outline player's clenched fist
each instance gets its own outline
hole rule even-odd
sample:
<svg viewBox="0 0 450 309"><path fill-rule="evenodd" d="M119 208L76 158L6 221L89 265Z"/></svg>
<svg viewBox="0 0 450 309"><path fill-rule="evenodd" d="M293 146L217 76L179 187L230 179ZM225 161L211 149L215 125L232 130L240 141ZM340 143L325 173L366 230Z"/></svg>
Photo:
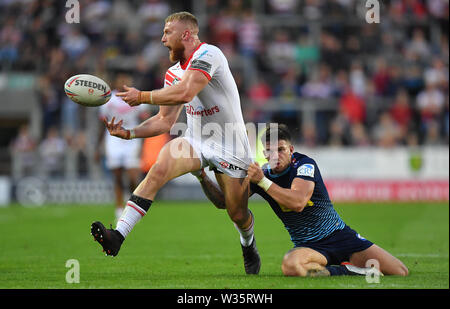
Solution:
<svg viewBox="0 0 450 309"><path fill-rule="evenodd" d="M123 121L124 120L120 120L118 123L114 124L115 118L115 117L112 118L110 122L109 123L106 117L102 119L106 127L110 134L110 135L118 137L124 139L129 139L130 137L130 131L122 127Z"/></svg>
<svg viewBox="0 0 450 309"><path fill-rule="evenodd" d="M247 173L250 181L253 183L259 183L264 176L264 174L261 168L257 162L253 163L252 163L249 165Z"/></svg>

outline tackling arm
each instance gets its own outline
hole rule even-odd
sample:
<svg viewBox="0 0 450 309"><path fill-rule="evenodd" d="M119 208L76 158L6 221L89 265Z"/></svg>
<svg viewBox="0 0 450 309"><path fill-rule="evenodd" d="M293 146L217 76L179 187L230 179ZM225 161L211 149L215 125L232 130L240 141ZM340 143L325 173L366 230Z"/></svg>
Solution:
<svg viewBox="0 0 450 309"><path fill-rule="evenodd" d="M210 201L219 209L226 209L225 200L224 194L219 186L207 176L203 169L198 172L193 172L192 174L197 177L201 185L203 191ZM249 191L249 198L252 194L251 189Z"/></svg>
<svg viewBox="0 0 450 309"><path fill-rule="evenodd" d="M257 162L256 162L249 165L248 172L248 176L251 182L256 184L266 191L278 204L283 206L296 212L301 212L307 205L313 193L315 185L314 181L310 181L299 178L294 178L290 188L283 188L266 178L261 168Z"/></svg>
<svg viewBox="0 0 450 309"><path fill-rule="evenodd" d="M306 207L308 202L312 196L315 184L312 181L304 180L300 178L295 178L292 183L291 188L283 188L274 183L271 184L269 188L266 192L279 204L284 206L296 212L300 212Z"/></svg>

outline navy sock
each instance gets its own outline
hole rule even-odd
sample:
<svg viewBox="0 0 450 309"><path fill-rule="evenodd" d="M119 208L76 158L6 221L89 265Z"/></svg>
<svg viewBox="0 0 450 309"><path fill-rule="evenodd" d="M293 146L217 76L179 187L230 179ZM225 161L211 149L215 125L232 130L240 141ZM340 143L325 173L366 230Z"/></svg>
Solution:
<svg viewBox="0 0 450 309"><path fill-rule="evenodd" d="M147 212L152 204L153 201L148 199L143 198L136 195L132 194L129 200L133 202Z"/></svg>

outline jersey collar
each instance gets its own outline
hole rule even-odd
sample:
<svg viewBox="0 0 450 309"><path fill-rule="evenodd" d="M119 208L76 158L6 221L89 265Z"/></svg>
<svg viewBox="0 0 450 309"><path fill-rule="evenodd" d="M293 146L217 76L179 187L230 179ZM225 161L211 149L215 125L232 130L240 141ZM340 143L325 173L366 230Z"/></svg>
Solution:
<svg viewBox="0 0 450 309"><path fill-rule="evenodd" d="M288 168L287 168L279 174L272 174L270 165L268 165L269 169L268 168L268 173L271 178L275 178L280 177L286 174L290 171L291 166L289 164Z"/></svg>
<svg viewBox="0 0 450 309"><path fill-rule="evenodd" d="M267 163L268 167L268 175L273 178L281 177L282 176L286 174L290 171L292 163L296 162L295 161L294 153L293 155L292 153L291 160L291 164L283 171L279 174L272 174L272 170L269 163L268 165Z"/></svg>
<svg viewBox="0 0 450 309"><path fill-rule="evenodd" d="M200 43L192 53L188 59L183 63L182 64L180 60L180 65L183 70L187 70L186 69L192 58L195 52L204 44L206 43L203 42L201 43Z"/></svg>

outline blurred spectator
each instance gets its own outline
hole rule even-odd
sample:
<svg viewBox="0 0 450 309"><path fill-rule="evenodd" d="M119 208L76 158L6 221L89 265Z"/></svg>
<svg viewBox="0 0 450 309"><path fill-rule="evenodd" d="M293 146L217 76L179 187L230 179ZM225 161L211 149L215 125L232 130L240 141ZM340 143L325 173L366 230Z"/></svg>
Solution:
<svg viewBox="0 0 450 309"><path fill-rule="evenodd" d="M429 82L424 90L419 93L417 97L417 107L420 111L422 123L426 129L427 124L431 120L436 120L440 115L443 109L445 101L445 97L443 93L438 89L436 84Z"/></svg>
<svg viewBox="0 0 450 309"><path fill-rule="evenodd" d="M449 10L449 1L447 0L426 0L426 5L427 9L431 16L432 16L438 19L443 19L448 18Z"/></svg>
<svg viewBox="0 0 450 309"><path fill-rule="evenodd" d="M251 10L245 10L240 25L238 26L237 37L238 44L240 53L244 56L251 58L257 55L261 50L261 43L262 29L260 24L256 22L254 14Z"/></svg>
<svg viewBox="0 0 450 309"><path fill-rule="evenodd" d="M84 35L78 27L71 27L70 32L64 36L61 43L61 47L64 52L68 55L71 60L75 60L81 56L90 46L90 41L88 37Z"/></svg>
<svg viewBox="0 0 450 309"><path fill-rule="evenodd" d="M300 88L298 84L298 77L297 72L294 68L290 68L283 76L280 81L274 88L273 94L275 98L281 99L280 106L280 111L275 112L273 116L272 121L283 123L289 126L288 127L299 130L298 123L298 118L297 111L295 105L299 103L298 99L300 95Z"/></svg>
<svg viewBox="0 0 450 309"><path fill-rule="evenodd" d="M442 143L440 131L440 127L438 122L433 120L428 123L427 128L426 134L424 142L425 145L434 146L441 145Z"/></svg>
<svg viewBox="0 0 450 309"><path fill-rule="evenodd" d="M365 121L366 115L365 101L359 96L353 92L351 88L348 88L348 91L344 93L340 99L339 103L339 107L342 114L351 124L359 123L363 123Z"/></svg>
<svg viewBox="0 0 450 309"><path fill-rule="evenodd" d="M31 135L30 130L28 124L20 126L17 137L13 140L10 146L11 155L14 157L16 166L13 167L13 177L17 178L30 175L34 172L36 163L35 152L37 145L35 139Z"/></svg>
<svg viewBox="0 0 450 309"><path fill-rule="evenodd" d="M353 146L362 147L366 147L371 145L371 142L364 126L362 123L355 123L351 125L350 132L350 144Z"/></svg>
<svg viewBox="0 0 450 309"><path fill-rule="evenodd" d="M448 145L449 141L450 128L449 125L449 97L447 94L445 106L445 111L442 118L443 125L442 125L445 138L446 138L446 142Z"/></svg>
<svg viewBox="0 0 450 309"><path fill-rule="evenodd" d="M354 61L351 66L349 76L349 81L352 92L361 97L364 97L366 94L366 76L362 65L360 61Z"/></svg>
<svg viewBox="0 0 450 309"><path fill-rule="evenodd" d="M286 72L282 77L280 81L274 88L274 96L286 100L294 100L300 96L300 88L298 83L298 79L297 70L294 68L289 68Z"/></svg>
<svg viewBox="0 0 450 309"><path fill-rule="evenodd" d="M349 85L348 74L346 70L339 70L334 76L333 86L334 88L334 96L336 97L340 97L346 92Z"/></svg>
<svg viewBox="0 0 450 309"><path fill-rule="evenodd" d="M321 32L320 37L320 53L321 61L329 65L332 71L334 72L340 69L346 69L347 65L344 60L346 55L343 49L342 44L335 36L328 32Z"/></svg>
<svg viewBox="0 0 450 309"><path fill-rule="evenodd" d="M275 31L273 39L267 45L267 52L268 62L271 67L272 71L276 74L282 75L286 73L295 63L294 52L295 45L292 41L288 32L284 30L279 29Z"/></svg>
<svg viewBox="0 0 450 309"><path fill-rule="evenodd" d="M404 128L408 128L412 119L413 115L413 111L411 106L409 97L407 91L404 89L399 90L393 103L389 110L390 114L393 119L400 127Z"/></svg>
<svg viewBox="0 0 450 309"><path fill-rule="evenodd" d="M110 1L104 0L85 0L83 4L84 5L83 14L84 15L79 18L83 20L83 24L86 24L85 30L90 40L93 40L95 42L101 39L102 34L106 29L108 25L108 14L110 13L112 5Z"/></svg>
<svg viewBox="0 0 450 309"><path fill-rule="evenodd" d="M17 29L16 24L16 19L11 16L4 23L0 31L0 65L10 66L18 59L19 55L18 48L20 43L22 39L22 33Z"/></svg>
<svg viewBox="0 0 450 309"><path fill-rule="evenodd" d="M272 96L272 89L268 83L261 77L256 79L252 84L248 90L247 96L250 101L252 105L252 113L246 115L252 121L256 123L262 122L266 122L270 120L270 117L266 114L269 112L265 112L261 109Z"/></svg>
<svg viewBox="0 0 450 309"><path fill-rule="evenodd" d="M296 47L295 45L294 53L296 62L304 69L308 72L310 71L310 67L314 66L315 63L318 62L320 57L319 52L319 48L312 42L311 38L305 35L301 35L298 40Z"/></svg>
<svg viewBox="0 0 450 309"><path fill-rule="evenodd" d="M88 148L86 132L84 131L79 131L69 143L70 150L75 153L75 158L77 170L76 171L77 176L83 178L88 176Z"/></svg>
<svg viewBox="0 0 450 309"><path fill-rule="evenodd" d="M305 0L305 4L302 11L303 11L303 15L306 19L311 20L317 20L322 17L322 13L321 6L323 1L319 0Z"/></svg>
<svg viewBox="0 0 450 309"><path fill-rule="evenodd" d="M373 129L373 136L376 146L384 148L391 148L399 145L402 137L401 135L401 131L392 118L388 112L384 112L379 116L379 121Z"/></svg>
<svg viewBox="0 0 450 309"><path fill-rule="evenodd" d="M301 141L300 141L302 145L308 148L313 148L317 146L317 142L316 129L313 123L308 122L304 124L303 123L301 130Z"/></svg>
<svg viewBox="0 0 450 309"><path fill-rule="evenodd" d="M60 136L59 131L57 127L50 127L45 137L39 146L40 164L44 174L51 177L60 177L63 175L64 161L64 156L66 149L67 145L64 139Z"/></svg>
<svg viewBox="0 0 450 309"><path fill-rule="evenodd" d="M388 69L388 66L383 56L377 58L375 64L376 68L373 74L373 81L375 86L376 94L380 96L385 96L388 94L390 81L390 77Z"/></svg>
<svg viewBox="0 0 450 309"><path fill-rule="evenodd" d="M349 145L348 130L348 122L345 117L344 117L340 114L338 114L330 123L329 130L328 145L338 147Z"/></svg>
<svg viewBox="0 0 450 309"><path fill-rule="evenodd" d="M211 44L218 46L227 57L231 57L235 53L237 41L237 30L239 23L239 21L232 11L227 9L222 9L218 16L213 16L208 20L209 42Z"/></svg>
<svg viewBox="0 0 450 309"><path fill-rule="evenodd" d="M331 78L331 74L329 66L325 64L321 64L318 69L318 70L313 73L311 80L305 83L301 89L301 93L303 97L310 98L322 99L323 100L330 99L335 93L333 80ZM317 137L320 142L324 142L327 138L327 127L331 118L336 113L333 111L325 110L319 107L319 108L315 114L315 118L317 130ZM321 101L316 103L320 105Z"/></svg>
<svg viewBox="0 0 450 309"><path fill-rule="evenodd" d="M296 0L268 0L268 2L270 7L270 11L271 13L280 14L287 14L285 15L295 14L296 10L297 2Z"/></svg>
<svg viewBox="0 0 450 309"><path fill-rule="evenodd" d="M37 94L38 98L43 114L43 130L45 135L47 131L50 127L59 126L60 122L60 117L61 103L59 99L59 94L53 82L51 77L47 75L43 75L39 77L37 89Z"/></svg>
<svg viewBox="0 0 450 309"><path fill-rule="evenodd" d="M422 1L418 0L398 0L401 4L401 10L403 14L410 18L416 17L417 18L424 18L426 15L426 9Z"/></svg>
<svg viewBox="0 0 450 309"><path fill-rule="evenodd" d="M424 85L424 83L421 70L419 66L417 65L406 66L404 77L404 81L403 82L405 87L408 91L408 93L412 96L416 96L422 89Z"/></svg>
<svg viewBox="0 0 450 309"><path fill-rule="evenodd" d="M394 97L401 88L404 88L404 80L403 71L402 69L399 65L393 64L388 67L388 77L389 83L387 84L386 91L386 95L389 97Z"/></svg>
<svg viewBox="0 0 450 309"><path fill-rule="evenodd" d="M449 71L447 66L446 68L444 61L439 57L434 57L432 61L431 67L427 67L424 72L424 80L426 84L434 84L443 91L448 90L449 76Z"/></svg>
<svg viewBox="0 0 450 309"><path fill-rule="evenodd" d="M164 20L169 14L170 10L169 6L166 1L154 0L148 0L140 6L137 12L138 16L143 22L143 31L148 37L153 38L159 37L162 35L162 31L164 27Z"/></svg>
<svg viewBox="0 0 450 309"><path fill-rule="evenodd" d="M414 60L417 56L421 61L426 61L431 55L431 51L430 46L426 39L424 31L420 28L416 28L413 32L411 40L407 43L406 48L406 50L407 56L412 57Z"/></svg>
<svg viewBox="0 0 450 309"><path fill-rule="evenodd" d="M332 78L331 77L331 72L329 66L323 63L319 67L317 71L313 72L311 79L305 83L301 90L302 96L310 98L320 98L324 99L332 97L335 91Z"/></svg>

